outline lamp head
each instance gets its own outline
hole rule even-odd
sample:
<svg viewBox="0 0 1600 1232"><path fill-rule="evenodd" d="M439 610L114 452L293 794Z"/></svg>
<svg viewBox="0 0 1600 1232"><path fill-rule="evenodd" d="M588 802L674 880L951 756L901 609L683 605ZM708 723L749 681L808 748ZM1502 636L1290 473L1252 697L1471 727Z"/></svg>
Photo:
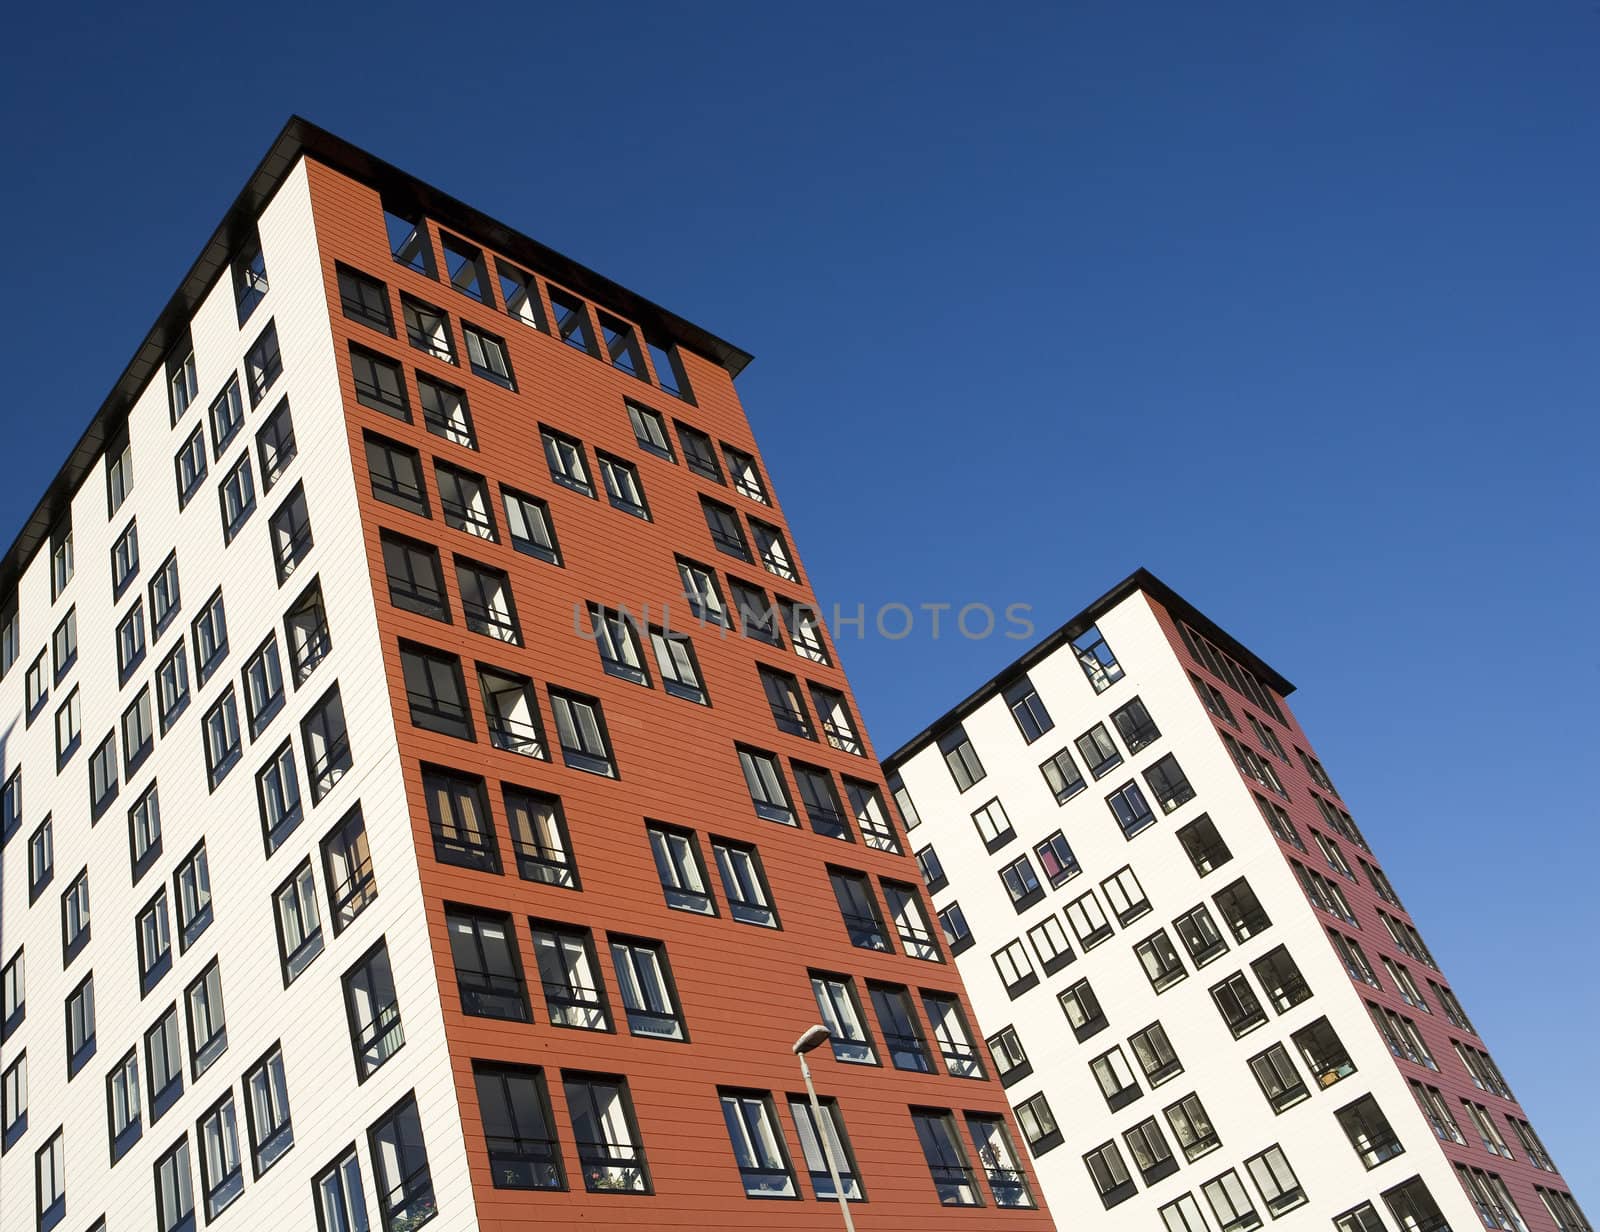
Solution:
<svg viewBox="0 0 1600 1232"><path fill-rule="evenodd" d="M831 1039L831 1031L820 1023L807 1029L793 1045L792 1050L796 1055L804 1055Z"/></svg>

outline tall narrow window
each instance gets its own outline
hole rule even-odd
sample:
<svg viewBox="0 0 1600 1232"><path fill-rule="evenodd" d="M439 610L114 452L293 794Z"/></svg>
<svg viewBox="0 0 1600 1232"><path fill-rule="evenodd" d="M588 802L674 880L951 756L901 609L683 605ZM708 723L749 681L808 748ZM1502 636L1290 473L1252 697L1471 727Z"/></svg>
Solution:
<svg viewBox="0 0 1600 1232"><path fill-rule="evenodd" d="M923 989L919 996L947 1072L953 1077L983 1079L984 1071L959 1001L954 995Z"/></svg>
<svg viewBox="0 0 1600 1232"><path fill-rule="evenodd" d="M192 1076L197 1080L226 1049L228 1044L220 967L215 958L186 989L185 999L188 1022Z"/></svg>
<svg viewBox="0 0 1600 1232"><path fill-rule="evenodd" d="M565 763L573 768L608 777L618 777L599 700L550 687L549 694L559 742Z"/></svg>
<svg viewBox="0 0 1600 1232"><path fill-rule="evenodd" d="M421 1123L414 1094L409 1094L368 1130L369 1148L373 1159L378 1205L384 1228L390 1232L413 1229L432 1219L438 1211Z"/></svg>
<svg viewBox="0 0 1600 1232"><path fill-rule="evenodd" d="M1005 688L1003 694L1004 700L1014 719L1025 742L1031 743L1053 728L1054 723L1031 681L1026 675Z"/></svg>
<svg viewBox="0 0 1600 1232"><path fill-rule="evenodd" d="M754 846L723 839L713 839L713 850L719 876L732 918L737 922L772 928L779 926L757 850Z"/></svg>
<svg viewBox="0 0 1600 1232"><path fill-rule="evenodd" d="M632 1034L654 1038L678 1040L685 1038L684 1026L664 945L660 942L612 935L609 939L609 947L629 1030Z"/></svg>
<svg viewBox="0 0 1600 1232"><path fill-rule="evenodd" d="M1064 748L1040 765L1041 772L1056 799L1058 804L1063 804L1075 796L1086 787L1086 782L1068 750Z"/></svg>
<svg viewBox="0 0 1600 1232"><path fill-rule="evenodd" d="M474 912L464 909L447 909L445 918L462 1010L464 1014L522 1022L532 1021L514 934L509 917L487 912Z"/></svg>
<svg viewBox="0 0 1600 1232"><path fill-rule="evenodd" d="M740 747L737 752L756 814L764 819L788 825L796 825L794 811L775 756L765 751Z"/></svg>
<svg viewBox="0 0 1600 1232"><path fill-rule="evenodd" d="M486 481L482 476L442 463L435 463L435 476L444 521L452 528L492 542L499 541Z"/></svg>
<svg viewBox="0 0 1600 1232"><path fill-rule="evenodd" d="M158 1232L185 1232L193 1227L193 1197L187 1135L183 1137L159 1158L155 1166L155 1189ZM41 1222L41 1229L50 1226Z"/></svg>
<svg viewBox="0 0 1600 1232"><path fill-rule="evenodd" d="M490 814L484 781L480 778L437 767L423 766L422 787L427 806L435 856L441 862L498 874L501 869L499 851Z"/></svg>
<svg viewBox="0 0 1600 1232"><path fill-rule="evenodd" d="M509 577L503 570L480 564L462 557L457 557L455 563L457 587L466 625L472 632L514 645L522 645L522 633Z"/></svg>
<svg viewBox="0 0 1600 1232"><path fill-rule="evenodd" d="M611 1031L610 1012L589 929L537 922L532 927L533 946L550 1022L555 1026L597 1031Z"/></svg>
<svg viewBox="0 0 1600 1232"><path fill-rule="evenodd" d="M243 1175L237 1128L237 1117L232 1090L201 1117L197 1129L203 1195L208 1221L214 1219L243 1192Z"/></svg>
<svg viewBox="0 0 1600 1232"><path fill-rule="evenodd" d="M849 939L854 947L888 952L892 950L867 875L855 871L829 867L829 877Z"/></svg>
<svg viewBox="0 0 1600 1232"><path fill-rule="evenodd" d="M406 1039L385 940L381 939L341 978L358 1079L365 1080L402 1047Z"/></svg>
<svg viewBox="0 0 1600 1232"><path fill-rule="evenodd" d="M315 704L301 724L302 740L306 764L311 782L313 803L321 802L352 767L353 758L339 689L336 685Z"/></svg>
<svg viewBox="0 0 1600 1232"><path fill-rule="evenodd" d="M277 929L281 964L286 988L323 950L323 938L314 877L309 859L304 861L274 895L274 912Z"/></svg>
<svg viewBox="0 0 1600 1232"><path fill-rule="evenodd" d="M377 895L377 884L373 868L362 814L359 805L350 810L322 841L324 872L334 930L336 937Z"/></svg>
<svg viewBox="0 0 1600 1232"><path fill-rule="evenodd" d="M436 307L402 293L400 298L407 336L411 346L434 358L450 364L457 363L454 341L446 314Z"/></svg>
<svg viewBox="0 0 1600 1232"><path fill-rule="evenodd" d="M517 551L560 566L561 559L547 503L537 498L502 487L502 496L508 531L513 548Z"/></svg>
<svg viewBox="0 0 1600 1232"><path fill-rule="evenodd" d="M278 337L274 322L270 321L245 355L244 362L252 409L258 406L281 374L283 366Z"/></svg>
<svg viewBox="0 0 1600 1232"><path fill-rule="evenodd" d="M955 1128L954 1118L948 1110L912 1108L911 1113L914 1127L928 1166L940 1204L946 1206L982 1206L982 1201L972 1169Z"/></svg>
<svg viewBox="0 0 1600 1232"><path fill-rule="evenodd" d="M475 1061L472 1068L494 1187L510 1189L557 1190L566 1188L542 1069Z"/></svg>
<svg viewBox="0 0 1600 1232"><path fill-rule="evenodd" d="M555 318L556 333L564 343L599 359L599 350L589 315L588 306L571 294L546 284Z"/></svg>
<svg viewBox="0 0 1600 1232"><path fill-rule="evenodd" d="M624 1078L563 1071L563 1086L586 1188L592 1192L650 1192L650 1184L643 1150L626 1083Z"/></svg>
<svg viewBox="0 0 1600 1232"><path fill-rule="evenodd" d="M314 542L303 485L298 485L273 514L269 522L270 533L279 585L290 577L311 552Z"/></svg>
<svg viewBox="0 0 1600 1232"><path fill-rule="evenodd" d="M1073 646L1085 675L1097 694L1103 692L1123 676L1123 671L1097 627L1092 626L1073 640Z"/></svg>
<svg viewBox="0 0 1600 1232"><path fill-rule="evenodd" d="M750 1198L787 1198L796 1196L796 1185L770 1094L764 1092L719 1090L720 1101L726 1128L745 1193Z"/></svg>
<svg viewBox="0 0 1600 1232"><path fill-rule="evenodd" d="M508 829L520 876L524 879L551 885L574 888L578 885L578 876L560 800L554 796L508 785L503 785L503 797Z"/></svg>

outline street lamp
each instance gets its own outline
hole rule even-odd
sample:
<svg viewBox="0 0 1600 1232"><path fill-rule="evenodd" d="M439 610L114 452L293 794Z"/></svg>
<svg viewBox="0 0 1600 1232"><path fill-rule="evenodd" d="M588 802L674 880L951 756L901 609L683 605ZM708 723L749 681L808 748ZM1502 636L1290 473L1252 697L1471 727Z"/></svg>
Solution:
<svg viewBox="0 0 1600 1232"><path fill-rule="evenodd" d="M832 1148L831 1121L826 1120L812 1080L806 1054L830 1040L831 1032L826 1026L818 1024L808 1028L797 1040L791 1049L798 1057L803 1079L813 1111L817 1133L846 1229L850 1232L855 1232L855 1227Z"/></svg>

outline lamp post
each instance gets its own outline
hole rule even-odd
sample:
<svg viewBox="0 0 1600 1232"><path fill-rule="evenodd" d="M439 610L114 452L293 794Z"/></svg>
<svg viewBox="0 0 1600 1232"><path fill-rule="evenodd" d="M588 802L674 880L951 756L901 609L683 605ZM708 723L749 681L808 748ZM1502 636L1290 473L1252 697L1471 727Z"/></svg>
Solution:
<svg viewBox="0 0 1600 1232"><path fill-rule="evenodd" d="M855 1232L855 1227L832 1148L831 1120L826 1119L814 1086L806 1055L830 1039L832 1034L826 1026L818 1024L807 1029L794 1044L792 1050L798 1058L803 1079L813 1111L817 1133L846 1229L850 1232Z"/></svg>

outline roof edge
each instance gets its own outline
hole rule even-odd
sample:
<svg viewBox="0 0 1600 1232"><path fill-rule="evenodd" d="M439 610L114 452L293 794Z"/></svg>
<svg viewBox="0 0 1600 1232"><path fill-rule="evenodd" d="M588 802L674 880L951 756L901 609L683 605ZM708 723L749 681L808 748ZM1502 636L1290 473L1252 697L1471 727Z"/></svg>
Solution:
<svg viewBox="0 0 1600 1232"><path fill-rule="evenodd" d="M884 771L891 774L951 725L964 719L1043 659L1081 635L1104 614L1136 592L1146 593L1253 671L1281 696L1286 697L1296 691L1293 684L1146 568L1141 566L1037 643L881 761Z"/></svg>

